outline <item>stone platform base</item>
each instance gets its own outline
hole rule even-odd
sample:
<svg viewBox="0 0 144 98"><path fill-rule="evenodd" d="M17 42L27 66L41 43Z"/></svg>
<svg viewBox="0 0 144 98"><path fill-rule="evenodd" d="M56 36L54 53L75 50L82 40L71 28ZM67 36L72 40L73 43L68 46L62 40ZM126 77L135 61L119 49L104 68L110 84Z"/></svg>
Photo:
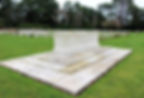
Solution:
<svg viewBox="0 0 144 98"><path fill-rule="evenodd" d="M52 52L39 54L26 57L19 58L6 61L0 63L1 66L7 67L23 74L30 77L40 81L54 86L55 87L59 88L74 95L78 94L86 88L92 83L99 78L104 74L117 63L131 53L131 50L112 48L107 48L103 47L105 48L95 48L84 51L83 51L76 53L60 53Z"/></svg>

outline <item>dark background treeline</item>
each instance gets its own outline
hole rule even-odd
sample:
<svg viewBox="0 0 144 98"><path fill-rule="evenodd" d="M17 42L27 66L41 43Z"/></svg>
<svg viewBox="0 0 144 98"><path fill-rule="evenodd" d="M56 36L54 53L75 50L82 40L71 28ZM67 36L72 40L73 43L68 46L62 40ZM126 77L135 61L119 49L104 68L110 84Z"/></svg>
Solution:
<svg viewBox="0 0 144 98"><path fill-rule="evenodd" d="M81 28L94 29L143 29L144 25L144 10L137 7L132 0L113 0L113 3L109 4L106 3L99 6L98 10L84 6L79 3L72 4L71 2L66 2L63 8L60 8L58 4L55 0L21 0L21 2L17 2L14 0L0 0L0 28L16 27L25 28L23 27L29 28L33 27L38 28L78 28L83 29Z"/></svg>

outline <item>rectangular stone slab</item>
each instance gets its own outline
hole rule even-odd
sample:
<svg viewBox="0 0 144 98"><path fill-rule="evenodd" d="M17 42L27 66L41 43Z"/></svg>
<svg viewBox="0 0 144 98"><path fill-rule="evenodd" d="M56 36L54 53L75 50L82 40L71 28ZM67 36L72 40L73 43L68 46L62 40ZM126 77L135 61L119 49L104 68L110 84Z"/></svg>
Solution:
<svg viewBox="0 0 144 98"><path fill-rule="evenodd" d="M115 65L117 63L131 53L131 51L127 49L108 48L106 47L99 47L91 49L90 49L81 53L82 57L76 53L72 54L64 54L63 52L58 54L54 50L54 52L43 53L25 57L19 58L14 59L1 62L0 65L12 69L16 71L32 78L51 85L55 87L65 91L73 95L77 95L78 94L86 88L92 83L99 78ZM67 62L66 63L63 61L67 60ZM94 51L97 50L98 52ZM72 59L76 58L75 59L75 60Z"/></svg>
<svg viewBox="0 0 144 98"><path fill-rule="evenodd" d="M59 52L65 52L63 53L69 52L74 53L72 52L77 52L91 48L95 47L99 47L100 46L99 43L99 33L95 32L89 32L91 33L85 32L62 32L58 33L54 33L54 42L55 44L54 51Z"/></svg>

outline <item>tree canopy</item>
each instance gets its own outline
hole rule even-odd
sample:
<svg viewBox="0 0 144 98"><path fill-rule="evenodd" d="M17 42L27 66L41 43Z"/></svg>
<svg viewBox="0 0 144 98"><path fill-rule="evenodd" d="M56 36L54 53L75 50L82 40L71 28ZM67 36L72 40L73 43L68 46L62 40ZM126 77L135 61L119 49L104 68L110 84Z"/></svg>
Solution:
<svg viewBox="0 0 144 98"><path fill-rule="evenodd" d="M60 8L55 0L22 0L19 2L14 1L16 0L0 0L0 27L15 27L32 26L36 27L37 24L41 27L45 27L66 28L115 28L121 28L119 29L126 28L133 28L131 29L138 28L143 28L144 20L144 10L137 8L134 4L132 0L114 0L113 3L103 4L99 6L99 9L95 10L97 9L90 8L80 4L81 3L71 3L70 1L66 2L63 8Z"/></svg>

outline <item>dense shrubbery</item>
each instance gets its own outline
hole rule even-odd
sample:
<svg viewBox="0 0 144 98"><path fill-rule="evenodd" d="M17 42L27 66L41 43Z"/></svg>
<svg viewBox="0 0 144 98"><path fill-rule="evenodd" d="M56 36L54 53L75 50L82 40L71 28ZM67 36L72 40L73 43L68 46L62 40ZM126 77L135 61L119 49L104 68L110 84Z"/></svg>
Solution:
<svg viewBox="0 0 144 98"><path fill-rule="evenodd" d="M54 0L23 0L20 2L15 2L15 0L1 0L0 5L0 27L38 27L51 28L49 27L58 28L94 28L92 29L99 28L104 28L109 29L107 28L114 29L132 29L143 28L144 24L144 12L142 9L138 9L133 3L132 0L116 0L111 4L106 4L100 5L99 9L97 10L90 8L84 6L78 3L74 4L70 2L66 2L66 3L63 9L60 9L56 1ZM112 10L116 8L115 12ZM125 6L122 4L125 3ZM107 14L104 13L107 12ZM119 8L121 9L116 9Z"/></svg>

